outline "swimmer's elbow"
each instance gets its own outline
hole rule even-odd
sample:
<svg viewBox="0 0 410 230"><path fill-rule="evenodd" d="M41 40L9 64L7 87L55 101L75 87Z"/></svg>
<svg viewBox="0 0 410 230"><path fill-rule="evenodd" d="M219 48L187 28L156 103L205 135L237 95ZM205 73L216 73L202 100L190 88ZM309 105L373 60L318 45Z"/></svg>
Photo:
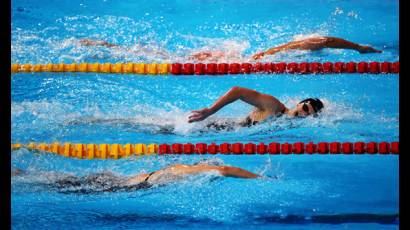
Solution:
<svg viewBox="0 0 410 230"><path fill-rule="evenodd" d="M325 44L322 44L326 47L331 47L331 45L332 45L336 42L337 38L333 37L323 37L324 39L323 43Z"/></svg>
<svg viewBox="0 0 410 230"><path fill-rule="evenodd" d="M241 87L237 86L233 86L230 90L230 91L238 93L239 91L240 93Z"/></svg>
<svg viewBox="0 0 410 230"><path fill-rule="evenodd" d="M227 176L229 171L228 166L217 166L217 169L222 176Z"/></svg>
<svg viewBox="0 0 410 230"><path fill-rule="evenodd" d="M233 86L229 91L229 95L233 96L236 100L237 99L241 98L243 90L244 89L238 86Z"/></svg>
<svg viewBox="0 0 410 230"><path fill-rule="evenodd" d="M249 89L238 86L233 86L230 90L231 93L239 97L240 98L244 97L247 93L249 90Z"/></svg>

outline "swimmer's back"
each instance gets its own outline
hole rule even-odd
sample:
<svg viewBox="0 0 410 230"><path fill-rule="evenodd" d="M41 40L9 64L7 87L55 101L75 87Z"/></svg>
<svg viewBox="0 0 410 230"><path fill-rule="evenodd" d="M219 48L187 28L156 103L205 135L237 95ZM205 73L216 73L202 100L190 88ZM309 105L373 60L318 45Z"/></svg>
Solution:
<svg viewBox="0 0 410 230"><path fill-rule="evenodd" d="M79 193L86 194L91 193L106 192L125 191L129 191L141 189L145 189L151 187L151 185L147 183L141 183L130 185L126 183L128 178L115 175L110 172L103 172L101 173L96 173L85 176L80 177L72 176L66 176L56 181L53 186L60 192L65 193Z"/></svg>

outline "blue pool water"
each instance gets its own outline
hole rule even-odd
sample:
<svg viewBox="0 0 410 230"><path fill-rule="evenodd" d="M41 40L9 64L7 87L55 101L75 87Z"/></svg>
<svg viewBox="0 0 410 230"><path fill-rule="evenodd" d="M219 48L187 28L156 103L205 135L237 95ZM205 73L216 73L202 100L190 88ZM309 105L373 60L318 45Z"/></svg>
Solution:
<svg viewBox="0 0 410 230"><path fill-rule="evenodd" d="M154 156L116 160L79 160L21 149L11 152L12 166L29 171L30 175L12 177L12 228L17 229L108 229L118 228L177 229L181 228L222 229L284 228L297 229L398 229L398 156L305 155L301 156ZM11 75L11 142L31 142L132 143L262 142L377 141L397 141L399 137L398 75L339 74L323 75L273 75L259 74L227 76L143 76L139 75L27 73ZM251 54L291 40L317 35L335 36L382 49L384 53L362 55L354 51L326 49L318 52L294 51L269 57L261 61L398 61L398 1L181 1L77 1L34 1L12 0L12 63L135 62L188 62L187 55L200 50L220 50L243 55L237 61L246 61ZM108 170L121 175L129 175L156 170L173 163L193 163L202 158L217 158L225 163L268 176L279 176L278 180L244 180L227 178L214 180L212 175L198 176L167 186L144 191L81 195L59 193L40 185L53 179L62 172L80 176ZM207 130L207 121L191 124L186 122L191 110L208 106L233 86L243 86L273 95L290 107L306 97L318 97L324 101L325 109L318 117L294 120L280 117L250 128L238 128L228 131ZM235 102L212 116L210 120L239 119L247 115L251 107L241 102ZM78 40L84 38L107 41L123 46L115 49L81 46Z"/></svg>

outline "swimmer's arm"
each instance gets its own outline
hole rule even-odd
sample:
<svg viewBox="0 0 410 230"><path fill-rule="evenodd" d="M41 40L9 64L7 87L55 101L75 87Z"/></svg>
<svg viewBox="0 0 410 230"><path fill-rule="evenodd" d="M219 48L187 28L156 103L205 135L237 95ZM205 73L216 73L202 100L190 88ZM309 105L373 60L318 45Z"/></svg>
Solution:
<svg viewBox="0 0 410 230"><path fill-rule="evenodd" d="M325 37L325 41L323 45L323 48L327 48L346 49L350 49L355 50L361 53L380 53L383 51L375 49L373 47L362 45L345 40L340 38L334 37Z"/></svg>
<svg viewBox="0 0 410 230"><path fill-rule="evenodd" d="M225 166L218 166L218 168L217 170L224 176L228 177L243 178L251 179L253 178L257 178L262 177L259 175L251 172L237 167Z"/></svg>
<svg viewBox="0 0 410 230"><path fill-rule="evenodd" d="M320 38L307 39L299 41L295 41L289 42L285 44L271 48L266 51L258 53L252 56L255 60L260 58L266 55L272 55L278 52L294 49L307 50L318 50L326 47L326 45L328 38L326 37L318 37Z"/></svg>
<svg viewBox="0 0 410 230"><path fill-rule="evenodd" d="M261 110L274 110L273 106L281 103L278 100L272 96L267 94L263 94L254 90L240 87L232 87L229 91L222 96L209 108L205 108L200 110L196 110L192 111L193 114L189 118L189 122L194 122L203 120L216 112L225 106L239 99L247 103L256 107Z"/></svg>
<svg viewBox="0 0 410 230"><path fill-rule="evenodd" d="M252 58L256 60L261 58L266 55L272 55L279 52L291 49L301 49L303 43L301 42L290 42L279 46L273 47L265 51L257 53L252 56Z"/></svg>
<svg viewBox="0 0 410 230"><path fill-rule="evenodd" d="M351 42L344 39L339 38L335 37L316 37L314 38L309 38L304 40L291 42L275 47L271 48L266 51L258 53L252 56L255 60L259 59L265 55L272 55L278 52L292 49L309 50L317 50L325 48L345 49L349 49L356 50L361 53L381 53L382 51L373 48L369 46L366 46Z"/></svg>

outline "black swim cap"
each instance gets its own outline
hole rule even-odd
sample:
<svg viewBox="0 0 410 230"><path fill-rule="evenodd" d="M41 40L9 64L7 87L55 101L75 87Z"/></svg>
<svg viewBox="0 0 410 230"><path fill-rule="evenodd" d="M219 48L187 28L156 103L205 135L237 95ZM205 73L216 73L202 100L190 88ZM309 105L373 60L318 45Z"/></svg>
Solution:
<svg viewBox="0 0 410 230"><path fill-rule="evenodd" d="M305 102L310 102L310 105L311 103L313 109L315 112L316 113L318 112L324 107L322 102L317 98L307 98L307 99L300 101L299 104Z"/></svg>

